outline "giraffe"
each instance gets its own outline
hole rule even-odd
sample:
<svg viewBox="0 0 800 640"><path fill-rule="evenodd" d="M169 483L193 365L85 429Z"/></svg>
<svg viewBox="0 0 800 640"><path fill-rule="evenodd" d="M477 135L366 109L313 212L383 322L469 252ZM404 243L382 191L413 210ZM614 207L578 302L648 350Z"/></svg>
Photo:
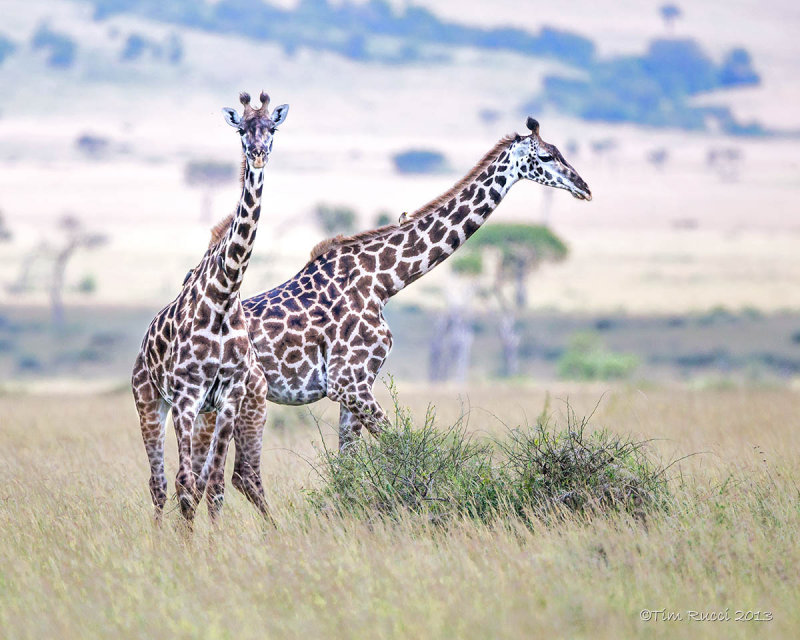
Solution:
<svg viewBox="0 0 800 640"><path fill-rule="evenodd" d="M181 511L190 527L198 501L206 487L210 515L214 520L221 506L224 489L224 463L236 416L240 413L251 421L263 419L267 384L251 346L239 291L251 255L260 215L264 168L270 156L276 127L284 121L288 112L288 105L281 105L268 113L269 96L261 91L259 109L253 109L248 93L239 94L244 113L240 116L233 108L223 109L226 122L238 130L243 150L240 199L236 211L212 229L211 241L200 263L188 273L177 297L157 314L149 326L134 365L132 380L133 393L140 420L141 431L151 470L150 487L156 521L160 522L167 495L164 468L165 421L170 408L178 441L179 463L176 486ZM215 411L217 431L199 435L198 444L207 454L196 467L192 455L192 435L198 413ZM266 507L262 488L260 495L249 496L264 513ZM260 478L241 488L258 493ZM261 444L255 443L259 456Z"/></svg>
<svg viewBox="0 0 800 640"><path fill-rule="evenodd" d="M376 434L386 422L386 414L373 396L372 385L392 346L392 334L382 312L389 299L448 258L483 224L515 183L524 179L569 191L575 198L588 201L592 198L589 187L555 147L540 138L538 122L530 116L526 121L530 134L505 136L454 187L416 211L402 215L399 222L347 237L341 235L317 244L304 268L284 284L242 302L255 352L268 381L267 399L278 404L303 405L327 397L340 404L339 439L341 451L357 439L363 426ZM234 478L240 466L239 448L248 449L237 427ZM205 433L214 432L213 415L208 414L199 428ZM263 423L247 425L246 434L262 433Z"/></svg>

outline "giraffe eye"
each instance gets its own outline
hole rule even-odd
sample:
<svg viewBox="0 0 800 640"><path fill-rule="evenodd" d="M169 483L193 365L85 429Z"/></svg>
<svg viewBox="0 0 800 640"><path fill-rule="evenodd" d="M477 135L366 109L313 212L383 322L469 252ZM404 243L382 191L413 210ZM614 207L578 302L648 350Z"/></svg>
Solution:
<svg viewBox="0 0 800 640"><path fill-rule="evenodd" d="M549 162L553 160L553 156L547 155L540 155L539 154L538 159L543 162Z"/></svg>

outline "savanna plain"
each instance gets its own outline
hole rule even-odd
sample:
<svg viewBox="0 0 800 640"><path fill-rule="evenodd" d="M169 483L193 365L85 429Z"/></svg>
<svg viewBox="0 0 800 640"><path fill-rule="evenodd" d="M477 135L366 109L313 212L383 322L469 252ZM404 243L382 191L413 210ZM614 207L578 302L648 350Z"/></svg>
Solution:
<svg viewBox="0 0 800 640"><path fill-rule="evenodd" d="M475 442L501 440L509 427L533 421L548 405L554 426L566 425L568 406L592 426L649 441L650 453L666 466L670 490L667 508L641 518L615 513L543 519L501 513L485 522L459 516L443 523L409 512L381 519L316 511L308 496L319 484L324 447L335 447L335 406L320 403L309 410L274 406L264 435L263 472L277 527L267 527L229 483L221 524L213 531L202 508L191 540L184 536L174 501L161 529L152 526L145 462L132 401L126 391L91 396L0 394L0 451L0 625L6 638L79 637L406 637L512 638L529 637L792 637L798 627L800 552L797 545L800 442L797 425L800 397L793 389L705 389L564 383L551 384L549 398L541 388L519 384L476 386L457 400L455 392L399 383L400 400L420 422L430 402L437 406L437 423L445 427L466 412L468 430ZM174 440L168 437L168 473L175 475ZM691 620L693 612L731 617L722 621Z"/></svg>

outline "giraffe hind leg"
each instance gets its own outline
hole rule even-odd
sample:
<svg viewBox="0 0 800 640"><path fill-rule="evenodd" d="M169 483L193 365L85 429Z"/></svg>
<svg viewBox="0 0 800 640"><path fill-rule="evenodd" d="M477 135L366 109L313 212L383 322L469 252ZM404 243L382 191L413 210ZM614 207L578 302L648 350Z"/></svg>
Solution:
<svg viewBox="0 0 800 640"><path fill-rule="evenodd" d="M241 393L237 398L235 393L217 414L215 430L206 463L201 476L207 477L206 494L209 513L212 522L216 521L224 501L224 492L225 488L224 471L229 444L234 430L234 423L241 401Z"/></svg>
<svg viewBox="0 0 800 640"><path fill-rule="evenodd" d="M340 403L339 432L339 449L343 452L349 448L357 442L361 434L362 424L348 408L342 403Z"/></svg>
<svg viewBox="0 0 800 640"><path fill-rule="evenodd" d="M192 469L196 484L197 494L202 497L207 483L211 455L214 447L213 442L216 424L216 412L199 414L195 421L192 439Z"/></svg>
<svg viewBox="0 0 800 640"><path fill-rule="evenodd" d="M264 427L267 414L267 381L260 372L252 372L248 381L248 389L235 424L234 436L236 445L236 456L233 479L234 487L242 493L258 510L267 521L275 525L266 499L261 476L261 459Z"/></svg>
<svg viewBox="0 0 800 640"><path fill-rule="evenodd" d="M150 493L154 508L154 517L157 524L161 522L163 511L167 498L167 481L164 469L164 446L166 419L169 409L167 404L160 395L145 369L140 355L137 359L132 380L132 388L137 411L139 415L141 432L145 449L149 460L151 474L149 482Z"/></svg>
<svg viewBox="0 0 800 640"><path fill-rule="evenodd" d="M328 395L331 399L340 403L340 422L339 443L340 451L344 451L359 437L362 425L366 427L372 435L377 436L385 426L387 421L386 414L373 395L371 382L364 382L358 385L349 384L343 387L334 388L333 393Z"/></svg>

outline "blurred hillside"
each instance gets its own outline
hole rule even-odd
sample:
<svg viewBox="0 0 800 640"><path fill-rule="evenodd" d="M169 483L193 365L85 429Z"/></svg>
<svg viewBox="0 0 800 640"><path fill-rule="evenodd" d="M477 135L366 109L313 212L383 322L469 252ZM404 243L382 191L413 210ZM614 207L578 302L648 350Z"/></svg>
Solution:
<svg viewBox="0 0 800 640"><path fill-rule="evenodd" d="M79 246L67 257L61 296L67 312L76 305L154 310L170 300L204 248L209 227L235 206L240 145L219 110L236 104L238 91L268 89L276 105L288 101L292 110L278 135L268 173L266 211L244 293L253 293L286 280L303 264L311 246L332 232L369 228L418 207L451 186L502 134L522 130L529 112L541 121L543 138L556 144L591 186L595 199L589 204L530 183L516 186L493 217L498 222L547 223L569 245L569 259L542 267L527 281L527 308L569 313L705 313L718 306L775 312L800 308L800 225L794 201L800 195L798 77L800 9L790 2L669 3L568 1L524 10L518 2L337 2L322 0L291 2L107 0L77 1L5 0L0 41L0 306L45 307L52 303L52 272L69 239L63 220L72 220L86 237L103 240ZM397 304L436 310L470 298L469 285L447 264L399 296Z"/></svg>

